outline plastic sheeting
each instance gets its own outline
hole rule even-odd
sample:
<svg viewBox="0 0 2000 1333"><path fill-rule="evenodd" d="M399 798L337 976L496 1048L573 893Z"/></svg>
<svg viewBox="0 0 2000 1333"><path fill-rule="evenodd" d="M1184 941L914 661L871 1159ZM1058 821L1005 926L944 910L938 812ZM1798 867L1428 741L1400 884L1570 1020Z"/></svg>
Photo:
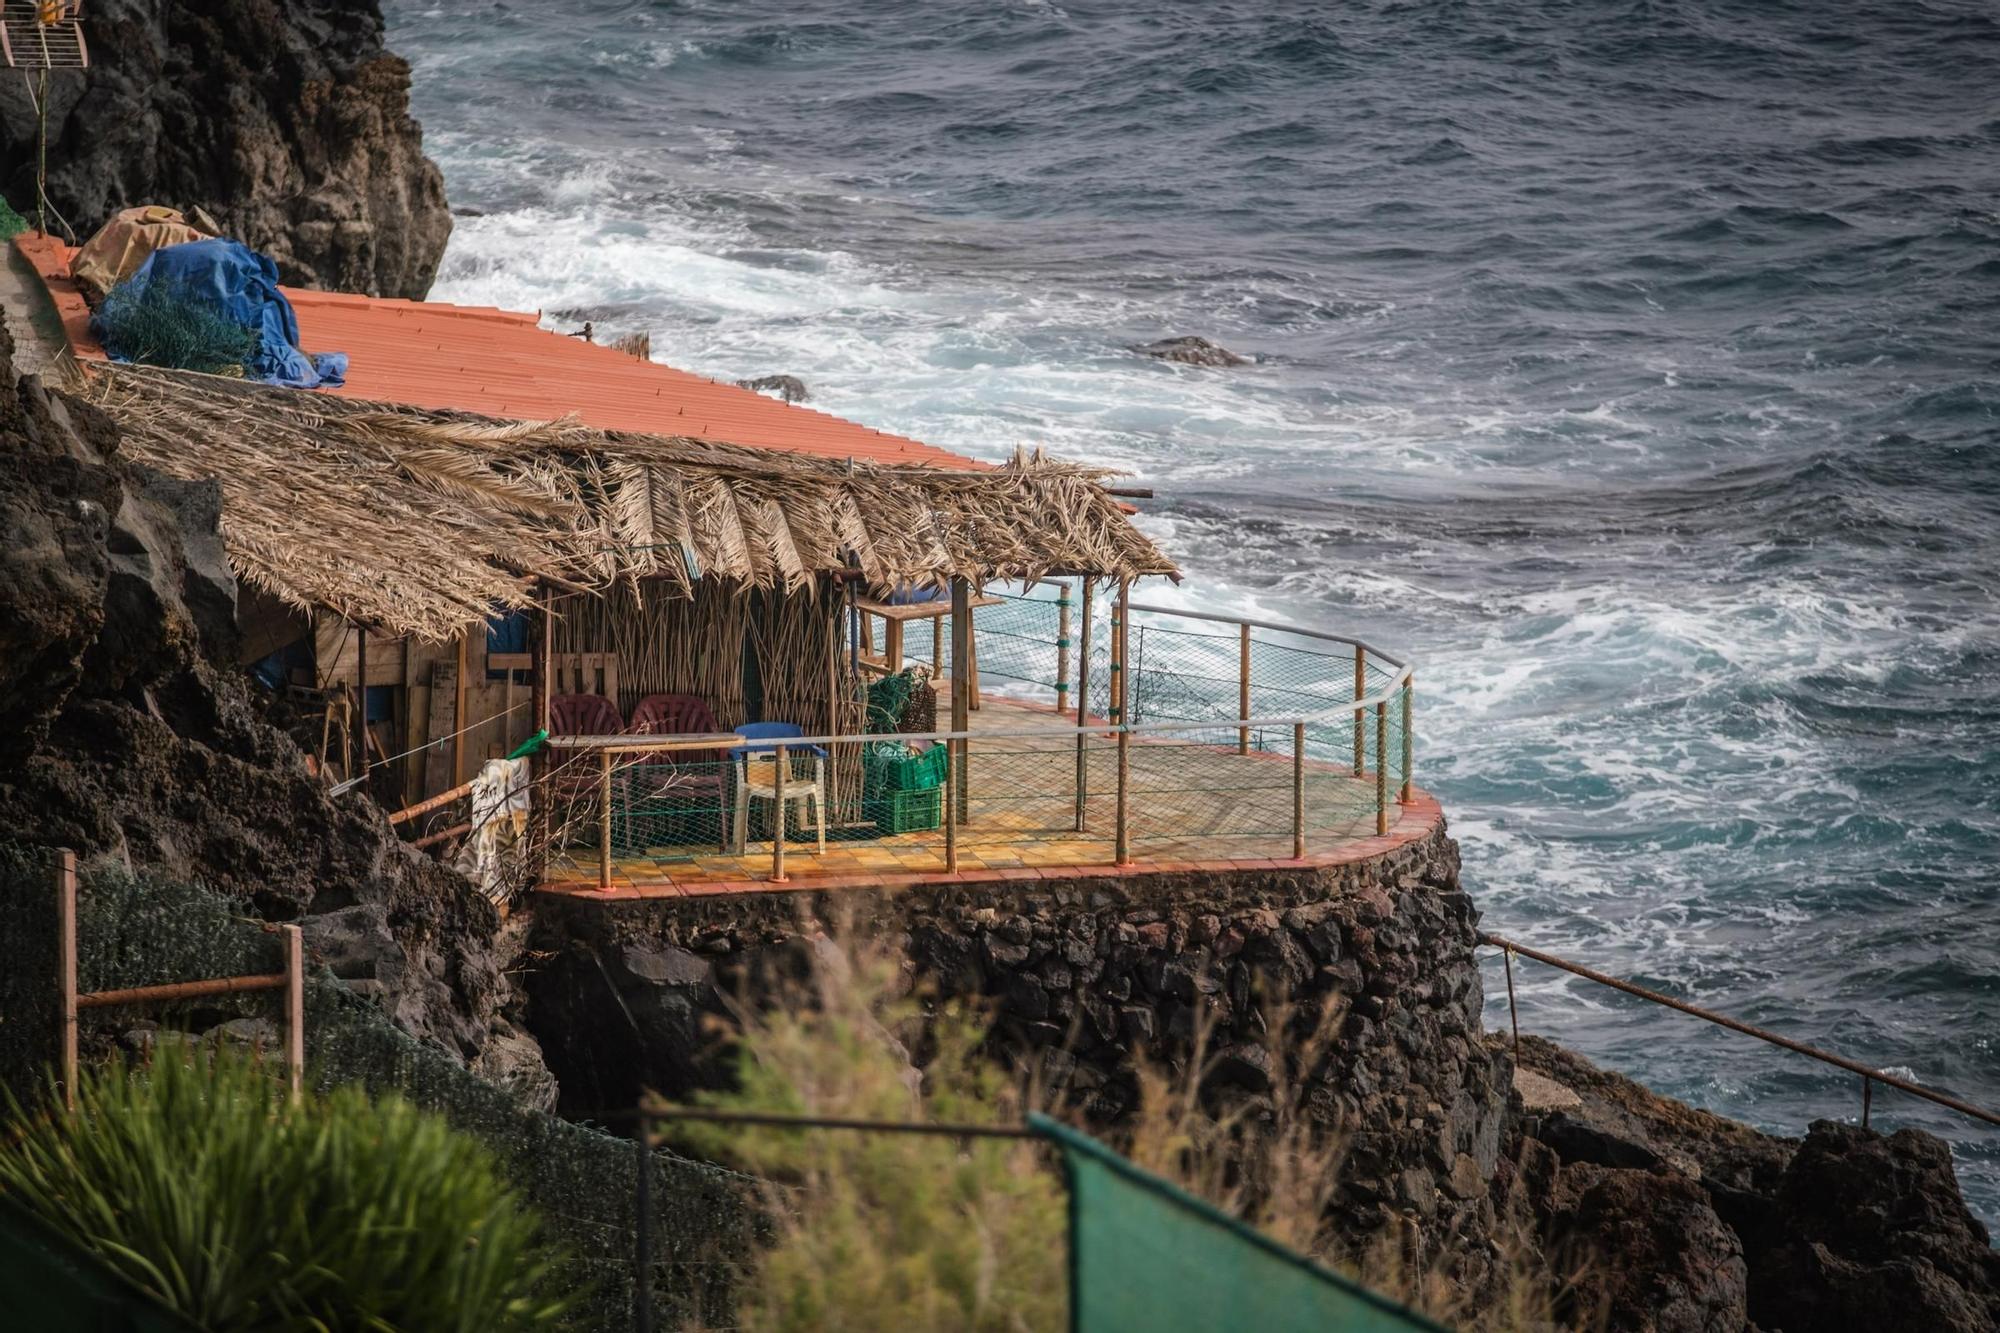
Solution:
<svg viewBox="0 0 2000 1333"><path fill-rule="evenodd" d="M497 902L505 898L524 844L530 808L530 776L528 759L522 758L488 760L472 781L471 803L471 829L456 858L455 868L474 881L489 898Z"/></svg>
<svg viewBox="0 0 2000 1333"><path fill-rule="evenodd" d="M1447 1333L1440 1326L1377 1293L1313 1263L1200 1200L1143 1171L1094 1140L1044 1116L1033 1115L1030 1129L1060 1146L1069 1185L1072 1328L1077 1333L1106 1333L1141 1329L1157 1333Z"/></svg>
<svg viewBox="0 0 2000 1333"><path fill-rule="evenodd" d="M155 250L122 286L140 298L151 287L162 286L176 298L212 309L257 334L257 348L245 367L248 377L281 386L302 388L333 387L344 383L348 357L338 352L311 356L298 348L299 334L295 313L279 288L276 268L272 261L237 241L207 238ZM117 347L106 345L106 352L115 360L126 360ZM93 332L103 341L104 331L93 318Z"/></svg>

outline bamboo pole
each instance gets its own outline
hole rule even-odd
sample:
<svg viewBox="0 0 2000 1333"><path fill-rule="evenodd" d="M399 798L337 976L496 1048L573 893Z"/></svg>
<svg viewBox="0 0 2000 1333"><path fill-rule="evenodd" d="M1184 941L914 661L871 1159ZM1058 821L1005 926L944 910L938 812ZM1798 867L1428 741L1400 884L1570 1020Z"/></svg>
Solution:
<svg viewBox="0 0 2000 1333"><path fill-rule="evenodd" d="M1305 858L1305 762L1306 727L1304 721L1294 723L1293 734L1294 753L1293 760L1293 859Z"/></svg>
<svg viewBox="0 0 2000 1333"><path fill-rule="evenodd" d="M1365 730L1366 724L1365 709L1359 708L1354 710L1353 769L1355 777L1361 777L1365 772ZM1354 698L1358 701L1366 697L1366 648L1356 643L1354 661Z"/></svg>
<svg viewBox="0 0 2000 1333"><path fill-rule="evenodd" d="M404 823L449 804L469 794L473 785L470 781L386 816L391 827Z"/></svg>
<svg viewBox="0 0 2000 1333"><path fill-rule="evenodd" d="M1086 576L1082 581L1081 626L1077 664L1076 725L1080 728L1086 725L1089 705L1089 672L1092 619L1093 580ZM1086 831L1088 787L1087 780L1087 738L1080 730L1075 739L1075 830L1080 833Z"/></svg>
<svg viewBox="0 0 2000 1333"><path fill-rule="evenodd" d="M606 749L600 752L600 834L599 889L607 891L611 888L612 833L612 751Z"/></svg>
<svg viewBox="0 0 2000 1333"><path fill-rule="evenodd" d="M460 632L456 646L456 668L452 747L452 770L454 783L464 783L467 779L464 764L466 718L467 705L468 643L470 629Z"/></svg>
<svg viewBox="0 0 2000 1333"><path fill-rule="evenodd" d="M786 788L789 771L789 753L786 745L780 744L775 749L774 796L774 825L772 860L772 881L776 883L786 882L785 851L787 814L786 803Z"/></svg>
<svg viewBox="0 0 2000 1333"><path fill-rule="evenodd" d="M92 1009L161 1001L179 1001L233 994L283 989L287 983L287 973L254 974L158 984L82 994L75 997L78 1009Z"/></svg>
<svg viewBox="0 0 2000 1333"><path fill-rule="evenodd" d="M1239 719L1251 718L1251 667L1252 663L1251 628L1248 623L1241 623L1240 629L1239 670ZM1250 746L1250 732L1246 726L1239 729L1239 755L1248 755Z"/></svg>
<svg viewBox="0 0 2000 1333"><path fill-rule="evenodd" d="M305 1045L303 979L303 940L301 927L295 925L285 925L280 928L283 935L285 962L285 1056L291 1100L296 1104L303 1096Z"/></svg>
<svg viewBox="0 0 2000 1333"><path fill-rule="evenodd" d="M65 1109L74 1112L78 1072L77 891L76 858L72 849L62 849L57 853L55 871L58 923L58 981L61 1030L60 1037L60 1061Z"/></svg>
<svg viewBox="0 0 2000 1333"><path fill-rule="evenodd" d="M1116 702L1115 718L1120 724L1117 740L1117 797L1115 847L1115 863L1121 866L1130 864L1130 730L1125 720L1127 680L1124 668L1129 650L1130 606L1130 578L1121 578L1119 585L1117 619L1113 640L1116 656L1113 666L1113 685Z"/></svg>
<svg viewBox="0 0 2000 1333"><path fill-rule="evenodd" d="M1406 805L1414 802L1413 764L1413 702L1414 680L1413 674L1406 681L1402 696L1402 758L1403 778L1400 794L1400 803Z"/></svg>
<svg viewBox="0 0 2000 1333"><path fill-rule="evenodd" d="M1388 833L1388 786L1386 756L1388 719L1388 703L1384 700L1376 704L1376 805L1377 809L1376 830L1378 836Z"/></svg>

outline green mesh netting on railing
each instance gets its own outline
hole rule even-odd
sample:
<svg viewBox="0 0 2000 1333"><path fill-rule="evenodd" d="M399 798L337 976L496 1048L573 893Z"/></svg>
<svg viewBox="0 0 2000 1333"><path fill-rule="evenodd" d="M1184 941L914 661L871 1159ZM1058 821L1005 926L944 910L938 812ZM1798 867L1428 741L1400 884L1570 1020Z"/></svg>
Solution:
<svg viewBox="0 0 2000 1333"><path fill-rule="evenodd" d="M379 1092L394 1091L486 1142L555 1242L569 1253L559 1278L566 1287L590 1292L567 1326L591 1330L629 1326L634 1285L636 1150L631 1141L536 1111L473 1074L451 1055L409 1037L369 1001L330 976L309 977L306 990L306 1048L310 1079L320 1088L355 1082ZM85 867L78 895L78 975L82 991L280 970L281 939L242 915L241 905L207 890L103 867ZM652 1156L655 1214L651 1229L657 1328L724 1322L752 1228L741 1175L664 1153ZM0 1037L0 1082L20 1096L32 1096L55 1053L57 930L51 862L42 848L0 847ZM87 1057L142 1021L202 1031L232 1016L275 1018L273 996L247 995L184 1003L85 1011L82 1045Z"/></svg>

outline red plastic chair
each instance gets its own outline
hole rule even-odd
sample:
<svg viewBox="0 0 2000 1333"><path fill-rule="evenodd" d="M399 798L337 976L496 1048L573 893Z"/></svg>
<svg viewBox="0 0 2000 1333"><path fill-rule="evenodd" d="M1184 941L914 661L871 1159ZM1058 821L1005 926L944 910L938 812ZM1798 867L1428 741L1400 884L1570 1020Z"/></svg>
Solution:
<svg viewBox="0 0 2000 1333"><path fill-rule="evenodd" d="M610 700L598 695L560 695L549 700L550 735L616 735L625 732L625 723L617 708Z"/></svg>
<svg viewBox="0 0 2000 1333"><path fill-rule="evenodd" d="M661 785L662 792L672 792L672 799L691 801L696 808L714 808L719 825L726 825L722 812L727 787L722 750L677 752L664 758L673 775ZM715 734L720 730L708 703L696 695L662 693L645 696L635 707L628 730L632 734L665 735ZM718 836L718 845L727 848L727 837Z"/></svg>
<svg viewBox="0 0 2000 1333"><path fill-rule="evenodd" d="M611 700L597 695L574 694L555 696L549 700L549 728L551 736L618 735L625 731L624 720ZM551 801L564 818L581 801L593 800L597 795L600 782L599 757L594 751L553 751L555 762L548 779Z"/></svg>

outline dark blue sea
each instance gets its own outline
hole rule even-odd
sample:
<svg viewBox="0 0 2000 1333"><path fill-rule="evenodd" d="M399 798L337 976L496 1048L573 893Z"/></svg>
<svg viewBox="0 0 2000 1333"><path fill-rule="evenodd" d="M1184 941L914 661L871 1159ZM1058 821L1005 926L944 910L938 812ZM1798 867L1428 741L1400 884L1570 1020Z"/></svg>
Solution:
<svg viewBox="0 0 2000 1333"><path fill-rule="evenodd" d="M415 105L460 217L436 296L544 311L554 326L651 331L656 357L713 375L799 374L825 409L993 459L1024 443L1125 469L1158 492L1143 521L1188 567L1188 603L1317 623L1406 648L1419 664L1418 777L1444 799L1489 927L1992 1106L2000 1105L2000 113L2000 13L1988 3L1714 0L1710 3L950 3L940 0L528 4L525 0L391 0L391 42L415 62ZM1522 1021L1666 1092L1781 1132L1860 1112L1857 1079L1522 962ZM2000 1133L1886 1092L1877 1123L1926 1127L1952 1141L1974 1207L2000 1222ZM1233 372L1165 366L1123 349L1166 334L1203 334L1258 360ZM1507 1021L1496 961L1489 1022Z"/></svg>

